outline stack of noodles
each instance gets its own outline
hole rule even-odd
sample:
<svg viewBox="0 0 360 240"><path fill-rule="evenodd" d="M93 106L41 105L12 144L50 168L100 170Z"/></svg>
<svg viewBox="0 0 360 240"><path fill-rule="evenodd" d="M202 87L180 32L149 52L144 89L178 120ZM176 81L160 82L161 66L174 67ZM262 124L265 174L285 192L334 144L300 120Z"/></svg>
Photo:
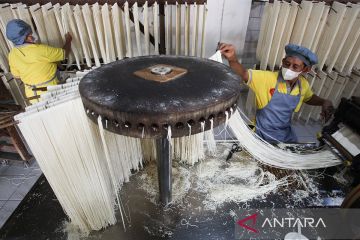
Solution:
<svg viewBox="0 0 360 240"><path fill-rule="evenodd" d="M88 233L92 230L99 230L116 223L115 208L117 204L125 229L125 224L119 191L123 183L128 181L132 170L137 171L143 167L143 162L156 160L156 151L154 139L144 139L128 137L112 133L106 130L106 122L99 116L97 125L90 120L84 110L78 89L78 85L83 74L79 72L77 77L69 78L64 84L48 87L48 92L42 94L39 102L26 108L25 112L18 115L14 118L19 122L18 126L65 212L73 224L79 227L82 232ZM204 158L206 149L202 143L206 139L209 153L213 153L216 146L212 129L206 132L172 139L173 158L191 165Z"/></svg>

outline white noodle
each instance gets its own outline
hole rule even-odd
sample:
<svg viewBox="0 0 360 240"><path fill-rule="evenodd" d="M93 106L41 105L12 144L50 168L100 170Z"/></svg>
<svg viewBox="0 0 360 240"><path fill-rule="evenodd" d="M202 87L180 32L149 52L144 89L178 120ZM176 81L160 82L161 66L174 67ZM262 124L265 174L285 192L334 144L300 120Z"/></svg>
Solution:
<svg viewBox="0 0 360 240"><path fill-rule="evenodd" d="M257 160L265 164L279 168L290 169L312 169L329 167L341 164L341 162L334 154L327 150L323 150L309 154L301 154L285 151L277 147L276 147L265 141L253 132L242 118L239 112L236 110L229 122L230 127L241 145Z"/></svg>

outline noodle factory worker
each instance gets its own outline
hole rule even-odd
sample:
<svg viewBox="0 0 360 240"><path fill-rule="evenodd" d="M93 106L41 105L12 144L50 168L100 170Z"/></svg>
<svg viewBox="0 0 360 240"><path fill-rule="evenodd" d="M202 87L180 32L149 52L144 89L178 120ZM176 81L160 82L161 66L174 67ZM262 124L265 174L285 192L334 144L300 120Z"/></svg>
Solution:
<svg viewBox="0 0 360 240"><path fill-rule="evenodd" d="M36 88L45 87L51 85L55 85L58 83L57 70L57 63L65 59L69 54L71 47L72 36L68 33L65 36L66 41L63 48L57 48L42 44L37 44L37 36L33 33L29 24L19 19L16 19L9 21L6 27L6 36L14 45L9 54L9 62L10 70L14 77L20 79L25 85L25 92L26 96L30 101L32 103L36 102L39 94L44 92L36 89Z"/></svg>
<svg viewBox="0 0 360 240"><path fill-rule="evenodd" d="M326 121L331 117L333 110L333 106L331 101L321 98L313 93L306 79L301 74L310 71L312 66L318 62L317 56L311 51L304 47L292 44L288 44L285 48L286 55L282 62L281 70L277 72L247 69L238 62L235 51L235 46L222 43L219 47L221 52L229 62L230 67L238 74L242 77L243 81L253 90L256 96L256 104L257 108L255 120L255 130L258 135L268 142L275 143L278 141L286 143L296 143L297 139L291 127L291 120L293 112L297 112L300 108L303 101L307 104L322 107L321 115Z"/></svg>

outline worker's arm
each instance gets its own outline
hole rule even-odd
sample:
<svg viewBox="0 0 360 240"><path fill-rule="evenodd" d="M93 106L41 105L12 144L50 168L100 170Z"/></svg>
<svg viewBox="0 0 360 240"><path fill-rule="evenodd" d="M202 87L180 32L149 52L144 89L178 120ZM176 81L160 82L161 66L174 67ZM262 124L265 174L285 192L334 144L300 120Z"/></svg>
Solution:
<svg viewBox="0 0 360 240"><path fill-rule="evenodd" d="M317 106L322 106L322 110L321 115L325 120L326 123L330 118L332 115L334 111L334 108L332 102L326 99L324 99L320 97L315 94L313 94L311 98L307 101L305 103L310 105Z"/></svg>
<svg viewBox="0 0 360 240"><path fill-rule="evenodd" d="M224 57L228 60L230 66L237 74L241 76L244 82L247 83L249 78L248 70L241 64L239 62L236 56L236 53L234 45L222 43L219 45L219 49Z"/></svg>
<svg viewBox="0 0 360 240"><path fill-rule="evenodd" d="M67 58L68 57L71 50L71 46L72 36L71 37L70 33L66 33L65 38L65 43L63 47L63 48L65 52L65 58Z"/></svg>
<svg viewBox="0 0 360 240"><path fill-rule="evenodd" d="M71 44L72 38L71 36L68 32L65 36L65 43L63 47L63 48L54 47L47 45L43 44L39 44L38 46L38 50L41 55L42 55L43 59L44 62L57 63L62 61L66 59L68 56L71 50Z"/></svg>

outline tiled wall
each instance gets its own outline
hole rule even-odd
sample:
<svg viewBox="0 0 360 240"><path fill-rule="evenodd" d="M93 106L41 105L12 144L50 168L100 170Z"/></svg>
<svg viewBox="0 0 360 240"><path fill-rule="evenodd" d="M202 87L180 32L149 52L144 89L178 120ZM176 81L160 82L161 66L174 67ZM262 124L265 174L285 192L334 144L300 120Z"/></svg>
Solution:
<svg viewBox="0 0 360 240"><path fill-rule="evenodd" d="M246 38L245 43L243 54L244 55L240 56L242 62L244 66L248 68L252 68L254 64L258 63L257 62L256 57L256 51L257 43L259 35L261 22L261 18L263 11L263 10L265 3L263 2L253 2L251 8L251 9L248 26L246 34Z"/></svg>

